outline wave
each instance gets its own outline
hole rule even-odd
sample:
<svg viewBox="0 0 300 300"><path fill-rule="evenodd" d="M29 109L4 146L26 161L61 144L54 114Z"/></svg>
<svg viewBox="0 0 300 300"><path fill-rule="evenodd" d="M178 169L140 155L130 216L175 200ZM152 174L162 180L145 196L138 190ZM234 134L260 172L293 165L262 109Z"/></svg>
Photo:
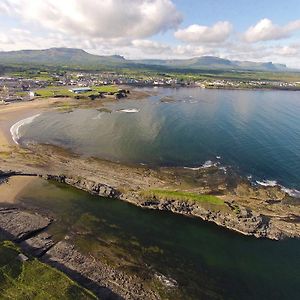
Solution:
<svg viewBox="0 0 300 300"><path fill-rule="evenodd" d="M227 174L227 167L223 166L221 166L218 168L224 172L224 174Z"/></svg>
<svg viewBox="0 0 300 300"><path fill-rule="evenodd" d="M132 109L123 109L119 110L119 112L132 113L138 113L140 110L134 108Z"/></svg>
<svg viewBox="0 0 300 300"><path fill-rule="evenodd" d="M19 121L12 126L11 125L10 131L13 141L17 144L19 144L18 141L20 139L20 135L19 131L22 126L27 125L33 122L34 120L35 119L41 115L39 114L32 116L25 119L23 119Z"/></svg>
<svg viewBox="0 0 300 300"><path fill-rule="evenodd" d="M286 193L290 196L296 198L300 198L300 192L299 190L287 188L283 186L281 186L281 190Z"/></svg>
<svg viewBox="0 0 300 300"><path fill-rule="evenodd" d="M192 170L196 171L201 169L203 167L182 167L185 169Z"/></svg>
<svg viewBox="0 0 300 300"><path fill-rule="evenodd" d="M201 167L202 168L208 168L212 167L217 166L218 163L216 163L210 160L206 161Z"/></svg>
<svg viewBox="0 0 300 300"><path fill-rule="evenodd" d="M268 180L258 181L257 179L256 183L262 186L267 186L274 187L278 185L276 180Z"/></svg>
<svg viewBox="0 0 300 300"><path fill-rule="evenodd" d="M296 189L288 188L280 184L275 180L260 180L252 181L253 177L252 175L248 175L247 178L249 181L255 184L266 187L278 187L285 193L290 196L294 198L300 198L300 191ZM184 167L184 169L193 170L193 171L197 171L201 169L204 169L212 167L216 167L216 166L226 174L227 172L227 167L225 166L220 165L220 163L211 161L212 160L207 160L202 166L196 167Z"/></svg>
<svg viewBox="0 0 300 300"><path fill-rule="evenodd" d="M256 183L262 186L268 187L266 186L272 187L276 187L276 186L280 187L281 190L290 196L296 198L300 198L300 191L296 189L294 189L288 188L282 185L278 184L276 180L268 180L258 181L257 179Z"/></svg>
<svg viewBox="0 0 300 300"><path fill-rule="evenodd" d="M217 166L219 163L214 162L210 160L207 161L202 165L198 167L184 167L184 169L187 169L196 171L202 169L204 169Z"/></svg>

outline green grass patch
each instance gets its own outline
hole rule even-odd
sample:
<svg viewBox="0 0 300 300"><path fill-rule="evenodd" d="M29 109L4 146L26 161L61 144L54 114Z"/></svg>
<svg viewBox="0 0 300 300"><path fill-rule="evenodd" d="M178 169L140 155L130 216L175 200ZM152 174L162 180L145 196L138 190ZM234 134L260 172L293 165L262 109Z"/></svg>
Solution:
<svg viewBox="0 0 300 300"><path fill-rule="evenodd" d="M120 89L116 86L112 85L105 85L103 86L93 86L91 87L92 91L87 92L78 94L75 94L69 90L73 88L59 87L55 87L51 86L43 89L37 90L35 92L36 96L43 97L41 98L56 97L70 97L74 98L76 97L83 98L88 97L93 95L97 96L100 93L115 93Z"/></svg>
<svg viewBox="0 0 300 300"><path fill-rule="evenodd" d="M16 300L21 299L81 299L97 299L93 294L81 287L61 272L47 265L42 263L36 259L29 259L28 261L22 262L16 258L20 253L19 249L11 242L3 241L5 242L0 243L0 291L1 299L12 299Z"/></svg>
<svg viewBox="0 0 300 300"><path fill-rule="evenodd" d="M28 92L17 92L16 95L20 97L23 97L28 95Z"/></svg>
<svg viewBox="0 0 300 300"><path fill-rule="evenodd" d="M224 205L224 201L219 198L215 196L211 195L206 195L188 192L178 191L164 190L160 190L156 189L158 190L152 190L144 191L140 194L145 197L150 197L151 199L166 200L175 200L190 201L194 201L213 204L218 205Z"/></svg>
<svg viewBox="0 0 300 300"><path fill-rule="evenodd" d="M94 91L98 92L109 93L109 92L114 93L118 92L119 88L118 86L114 85L105 85L101 86L93 86L90 88Z"/></svg>
<svg viewBox="0 0 300 300"><path fill-rule="evenodd" d="M62 87L48 87L43 89L37 90L35 92L36 96L43 97L41 98L56 97L74 97L75 95L74 93L70 92L68 88Z"/></svg>

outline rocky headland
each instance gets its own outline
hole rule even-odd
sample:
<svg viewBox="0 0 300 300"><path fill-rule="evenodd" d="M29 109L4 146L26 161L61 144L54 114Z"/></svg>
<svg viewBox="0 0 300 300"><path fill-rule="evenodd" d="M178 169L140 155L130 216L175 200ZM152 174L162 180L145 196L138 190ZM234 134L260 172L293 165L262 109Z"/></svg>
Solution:
<svg viewBox="0 0 300 300"><path fill-rule="evenodd" d="M239 176L229 169L225 171L215 166L196 170L189 170L181 168L149 168L145 166L130 166L92 158L84 158L53 146L45 145L32 145L27 148L12 152L2 163L2 178L14 175L28 175L39 176L48 180L54 180L102 197L117 198L146 209L153 209L170 211L175 213L193 217L197 217L243 234L252 236L278 240L288 237L300 237L299 206L299 200L290 196L278 186L270 187L253 186L248 180ZM153 197L142 193L154 189L191 192L197 194L214 195L223 201L223 205L219 205L198 201Z"/></svg>

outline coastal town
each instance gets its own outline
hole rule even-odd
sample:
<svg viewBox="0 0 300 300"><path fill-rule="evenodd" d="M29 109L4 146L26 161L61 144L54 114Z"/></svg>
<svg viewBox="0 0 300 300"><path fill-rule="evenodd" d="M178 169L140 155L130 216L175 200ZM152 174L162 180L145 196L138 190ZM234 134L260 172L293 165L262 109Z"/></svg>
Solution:
<svg viewBox="0 0 300 300"><path fill-rule="evenodd" d="M264 300L300 300L300 0L281 1L277 0L248 1L174 0L0 0L0 300Z"/></svg>
<svg viewBox="0 0 300 300"><path fill-rule="evenodd" d="M0 79L0 102L7 103L21 101L28 101L38 97L67 97L82 98L82 96L90 97L93 100L108 96L117 99L126 97L126 91L123 86L142 87L197 87L209 89L265 89L288 90L300 90L300 82L296 81L260 80L204 78L198 79L191 76L177 76L173 74L162 74L158 75L140 74L130 74L115 72L100 72L96 73L82 72L55 72L37 71L32 73L22 72L13 74L3 75Z"/></svg>

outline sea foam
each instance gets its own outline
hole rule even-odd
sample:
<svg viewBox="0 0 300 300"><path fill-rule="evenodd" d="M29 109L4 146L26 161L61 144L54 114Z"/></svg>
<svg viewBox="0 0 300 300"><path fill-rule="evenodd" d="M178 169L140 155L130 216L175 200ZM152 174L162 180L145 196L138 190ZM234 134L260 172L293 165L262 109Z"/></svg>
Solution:
<svg viewBox="0 0 300 300"><path fill-rule="evenodd" d="M281 190L290 196L296 198L300 198L300 191L296 189L294 189L288 188L282 185L278 184L276 180L265 180L261 181L256 181L256 183L262 186L276 187L276 186L280 187Z"/></svg>
<svg viewBox="0 0 300 300"><path fill-rule="evenodd" d="M27 125L33 122L34 120L35 119L41 115L39 114L32 116L25 119L23 119L19 121L12 126L11 125L10 131L13 141L17 144L19 144L18 141L20 138L20 134L19 132L21 127L25 125Z"/></svg>
<svg viewBox="0 0 300 300"><path fill-rule="evenodd" d="M216 165L218 164L210 160L206 161L201 167L202 168L206 169L204 168L209 168L214 166L218 166Z"/></svg>
<svg viewBox="0 0 300 300"><path fill-rule="evenodd" d="M139 111L140 110L134 108L132 109L123 109L119 110L119 112L132 113L138 113Z"/></svg>
<svg viewBox="0 0 300 300"><path fill-rule="evenodd" d="M300 191L295 189L290 189L283 186L281 186L282 191L286 193L290 196L296 198L300 198Z"/></svg>
<svg viewBox="0 0 300 300"><path fill-rule="evenodd" d="M197 171L197 170L209 168L214 167L218 165L219 164L210 160L207 160L204 164L198 167L184 167L184 169L187 169Z"/></svg>
<svg viewBox="0 0 300 300"><path fill-rule="evenodd" d="M275 180L264 180L262 181L256 181L256 183L262 186L266 186L275 187L277 185L277 181Z"/></svg>

